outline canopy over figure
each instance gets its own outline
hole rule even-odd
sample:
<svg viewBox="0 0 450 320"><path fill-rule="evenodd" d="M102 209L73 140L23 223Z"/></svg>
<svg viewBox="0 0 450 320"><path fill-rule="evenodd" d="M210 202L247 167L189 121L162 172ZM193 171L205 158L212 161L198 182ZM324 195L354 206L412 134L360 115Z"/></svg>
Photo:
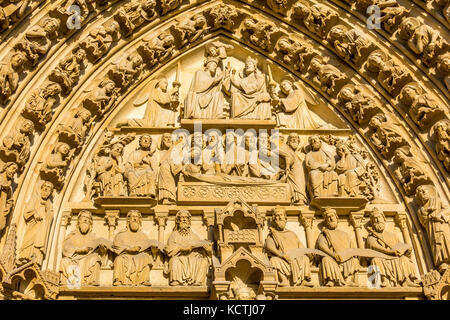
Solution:
<svg viewBox="0 0 450 320"><path fill-rule="evenodd" d="M267 91L267 86L265 76L257 67L257 60L249 57L246 60L244 69L237 75L235 70L233 69L230 75L225 78L224 83L226 91L231 95L232 104L231 107L231 117L234 118L264 120L268 120L272 117L270 104L271 98Z"/></svg>

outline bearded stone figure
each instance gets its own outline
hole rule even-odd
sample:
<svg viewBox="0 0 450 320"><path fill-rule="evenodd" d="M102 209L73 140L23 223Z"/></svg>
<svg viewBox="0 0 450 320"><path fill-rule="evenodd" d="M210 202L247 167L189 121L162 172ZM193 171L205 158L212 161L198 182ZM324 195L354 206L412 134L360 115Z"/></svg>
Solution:
<svg viewBox="0 0 450 320"><path fill-rule="evenodd" d="M51 198L54 188L53 184L48 181L44 181L40 188L40 192L36 194L30 203L30 206L25 211L23 215L26 224L25 233L19 253L19 262L24 263L34 260L39 266L42 263L47 245L47 241L50 228L53 221L53 211Z"/></svg>
<svg viewBox="0 0 450 320"><path fill-rule="evenodd" d="M354 242L346 232L338 229L338 215L334 209L327 208L323 213L324 219L324 226L323 230L318 237L316 243L316 248L329 255L321 258L321 262L319 268L319 272L324 285L328 287L337 286L350 286L354 287L358 286L355 277L360 265L357 258L350 256L344 257L339 253L343 250L356 247Z"/></svg>
<svg viewBox="0 0 450 320"><path fill-rule="evenodd" d="M156 198L156 164L153 156L155 151L151 150L152 142L152 137L149 135L142 135L139 140L139 148L129 154L127 163L126 164L126 170L125 175L128 181L129 196L136 197L147 197Z"/></svg>
<svg viewBox="0 0 450 320"><path fill-rule="evenodd" d="M286 173L287 182L290 186L292 197L292 202L301 205L305 205L308 201L306 193L306 180L304 168L303 161L297 151L299 149L300 141L298 134L294 133L290 133L287 139L287 143L280 146L279 151L280 157L282 161L281 165L283 166Z"/></svg>
<svg viewBox="0 0 450 320"><path fill-rule="evenodd" d="M362 157L358 154L352 154L346 144L341 144L337 146L337 152L339 159L336 164L336 171L339 175L339 195L344 196L356 197L361 195L361 187L363 183L362 175L366 172L364 163Z"/></svg>
<svg viewBox="0 0 450 320"><path fill-rule="evenodd" d="M67 236L63 243L63 257L61 261L61 284L73 284L70 278L79 272L80 282L80 286L99 286L99 281L100 269L102 256L107 255L107 250L111 250L112 243L108 240L103 238L98 238L92 231L93 221L91 212L87 210L83 210L79 212L77 219L77 228Z"/></svg>
<svg viewBox="0 0 450 320"><path fill-rule="evenodd" d="M312 287L310 264L311 264L310 257L303 255L300 257L296 257L289 255L288 251L291 249L304 248L304 245L300 241L295 233L287 229L286 228L287 217L285 209L278 207L273 210L272 225L269 229L269 233L265 243L265 249L269 256L271 265L277 270L278 281L280 286L290 286L290 278L295 286L305 286Z"/></svg>
<svg viewBox="0 0 450 320"><path fill-rule="evenodd" d="M367 228L369 233L366 242L366 247L393 257L390 260L378 257L371 258L371 265L375 266L379 270L381 277L381 287L404 286L414 287L419 286L419 281L416 275L415 269L411 258L412 248L410 245L400 242L395 234L385 230L386 219L383 213L375 207L370 213L370 226Z"/></svg>
<svg viewBox="0 0 450 320"><path fill-rule="evenodd" d="M127 228L116 235L114 239L113 249L117 256L114 261L114 286L134 286L141 285L150 286L150 271L157 258L157 254L163 250L163 244L155 240L150 240L146 234L141 231L142 219L140 212L137 210L130 210L127 215Z"/></svg>
<svg viewBox="0 0 450 320"><path fill-rule="evenodd" d="M318 136L310 136L309 142L311 149L306 155L305 160L305 164L308 171L308 188L310 193L311 199L321 197L338 196L338 175L334 170L336 165L333 155L323 149L322 142Z"/></svg>
<svg viewBox="0 0 450 320"><path fill-rule="evenodd" d="M209 258L212 253L212 245L209 241L200 239L191 229L191 214L185 210L181 210L176 214L175 221L175 228L168 240L165 250L169 257L168 270L166 268L166 273L169 273L169 284L172 286L189 286L187 285L200 286L205 285L206 277L209 267Z"/></svg>
<svg viewBox="0 0 450 320"><path fill-rule="evenodd" d="M245 62L245 66L238 76L233 68L230 75L226 76L224 81L225 91L231 95L232 104L231 109L232 118L263 120L269 120L272 116L270 103L271 99L269 94L267 91L267 86L265 76L257 67L257 60L250 57L248 57Z"/></svg>
<svg viewBox="0 0 450 320"><path fill-rule="evenodd" d="M14 199L11 199L12 195L12 184L14 181L14 177L18 170L17 164L13 162L8 162L1 165L0 168L0 232L5 228L6 224L7 217L11 209L14 205Z"/></svg>
<svg viewBox="0 0 450 320"><path fill-rule="evenodd" d="M204 62L204 70L200 70L196 71L184 103L185 107L184 113L184 117L188 119L220 119L224 118L224 111L225 99L222 91L223 87L223 83L224 73L220 66L221 62L221 57L208 57Z"/></svg>
<svg viewBox="0 0 450 320"><path fill-rule="evenodd" d="M160 153L160 162L158 174L158 200L165 204L175 203L176 199L176 195L177 187L175 178L181 171L184 166L180 163L175 163L174 158L175 156L171 153L177 151L173 149L176 147L172 142L172 137L170 133L164 133L161 138Z"/></svg>
<svg viewBox="0 0 450 320"><path fill-rule="evenodd" d="M435 187L431 185L421 185L416 190L415 200L419 207L418 212L419 219L421 223L426 230L430 241L435 265L438 270L442 273L447 269L450 263L450 210L442 204Z"/></svg>

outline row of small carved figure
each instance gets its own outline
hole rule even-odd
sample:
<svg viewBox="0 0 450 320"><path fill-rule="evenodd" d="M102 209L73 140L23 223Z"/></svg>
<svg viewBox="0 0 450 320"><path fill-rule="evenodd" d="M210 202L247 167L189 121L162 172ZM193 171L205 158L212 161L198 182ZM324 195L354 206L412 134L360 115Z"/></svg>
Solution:
<svg viewBox="0 0 450 320"><path fill-rule="evenodd" d="M114 278L113 285L118 286L150 285L149 274L152 267L163 264L171 286L186 285L204 285L211 262L212 243L199 238L191 229L191 216L189 212L182 210L177 213L175 219L175 227L166 245L149 239L141 229L141 216L138 210L129 211L127 215L127 228L116 235L113 242L103 238L97 238L92 230L92 217L90 211L84 210L79 213L76 229L68 235L63 244L63 257L61 263L61 284L71 286L80 286L99 285L99 273L103 258L109 251L114 253ZM350 235L338 228L338 217L334 209L324 210L324 227L316 242L316 249L307 249L300 241L297 235L286 228L287 215L284 209L279 207L274 210L269 234L266 239L264 247L270 262L270 267L274 268L280 286L316 286L311 277L311 267L318 262L321 286L360 286L357 279L357 273L361 268L361 262L366 258L379 274L381 287L402 286L420 286L412 258L412 247L400 241L395 234L385 230L386 218L380 210L374 209L371 213L368 229L369 234L366 240L366 249L358 249L351 239Z"/></svg>

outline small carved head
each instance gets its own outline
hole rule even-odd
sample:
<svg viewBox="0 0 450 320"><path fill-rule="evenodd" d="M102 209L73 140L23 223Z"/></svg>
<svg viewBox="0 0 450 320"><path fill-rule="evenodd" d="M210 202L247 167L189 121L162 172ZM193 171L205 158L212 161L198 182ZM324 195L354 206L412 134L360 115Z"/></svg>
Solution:
<svg viewBox="0 0 450 320"><path fill-rule="evenodd" d="M152 137L149 135L142 135L139 140L139 144L140 148L146 150L150 150L152 143Z"/></svg>
<svg viewBox="0 0 450 320"><path fill-rule="evenodd" d="M350 153L349 149L346 143L339 143L336 148L336 151L339 156L341 158Z"/></svg>
<svg viewBox="0 0 450 320"><path fill-rule="evenodd" d="M106 79L100 83L100 87L105 89L105 92L108 94L113 92L115 88L115 84L114 81L110 80L111 79Z"/></svg>
<svg viewBox="0 0 450 320"><path fill-rule="evenodd" d="M332 28L331 29L329 35L330 39L334 41L340 41L342 40L347 29L344 25L337 25Z"/></svg>
<svg viewBox="0 0 450 320"><path fill-rule="evenodd" d="M278 40L278 41L277 45L280 50L285 53L289 52L292 46L291 40L288 37L284 36Z"/></svg>
<svg viewBox="0 0 450 320"><path fill-rule="evenodd" d="M86 234L91 231L91 230L93 223L92 215L90 211L86 210L81 210L78 215L77 218L77 225L79 230L81 234Z"/></svg>
<svg viewBox="0 0 450 320"><path fill-rule="evenodd" d="M422 90L419 85L419 84L415 82L411 82L403 87L400 94L400 101L401 101L406 105L410 106L418 95L422 94Z"/></svg>
<svg viewBox="0 0 450 320"><path fill-rule="evenodd" d="M4 164L0 172L5 172L8 179L12 180L13 179L15 174L18 170L18 166L16 163L12 162L6 162L8 163Z"/></svg>
<svg viewBox="0 0 450 320"><path fill-rule="evenodd" d="M302 1L297 1L293 6L294 12L296 16L300 19L307 17L311 12L310 5Z"/></svg>
<svg viewBox="0 0 450 320"><path fill-rule="evenodd" d="M421 23L417 18L413 17L407 17L406 19L405 17L399 27L399 35L401 39L407 40L412 37L415 31L421 24Z"/></svg>
<svg viewBox="0 0 450 320"><path fill-rule="evenodd" d="M158 82L158 87L160 87L163 92L167 91L168 85L168 81L166 77L161 77Z"/></svg>
<svg viewBox="0 0 450 320"><path fill-rule="evenodd" d="M370 119L369 126L374 130L380 126L382 122L386 122L387 121L386 117L383 113L379 113L375 115Z"/></svg>
<svg viewBox="0 0 450 320"><path fill-rule="evenodd" d="M192 20L195 22L195 26L200 28L207 24L207 21L204 15L199 13L194 15Z"/></svg>
<svg viewBox="0 0 450 320"><path fill-rule="evenodd" d="M54 186L52 182L48 181L44 181L41 186L41 198L46 200L47 199L52 195L54 188Z"/></svg>
<svg viewBox="0 0 450 320"><path fill-rule="evenodd" d="M124 146L122 142L118 142L114 143L111 149L111 155L115 157L119 157L123 155L123 152Z"/></svg>
<svg viewBox="0 0 450 320"><path fill-rule="evenodd" d="M321 149L322 145L322 141L318 135L314 135L309 137L308 141L313 151L317 151Z"/></svg>
<svg viewBox="0 0 450 320"><path fill-rule="evenodd" d="M255 23L254 19L250 18L246 18L244 21L244 24L245 28L250 29L252 29L256 27L256 21Z"/></svg>
<svg viewBox="0 0 450 320"><path fill-rule="evenodd" d="M160 148L161 150L165 150L169 149L172 145L172 134L167 132L162 135L161 140Z"/></svg>
<svg viewBox="0 0 450 320"><path fill-rule="evenodd" d="M10 62L11 66L13 69L17 69L21 67L26 61L26 57L25 56L22 52L18 51L16 51L12 54Z"/></svg>
<svg viewBox="0 0 450 320"><path fill-rule="evenodd" d="M21 127L20 128L20 132L26 135L31 135L34 131L34 123L31 121L27 119L25 119L22 123Z"/></svg>
<svg viewBox="0 0 450 320"><path fill-rule="evenodd" d="M135 68L139 67L143 64L143 60L141 56L137 54L135 54L129 57L129 58L131 62L133 68Z"/></svg>
<svg viewBox="0 0 450 320"><path fill-rule="evenodd" d="M89 110L82 108L77 112L76 116L82 119L83 123L85 123L89 121L91 117L91 112Z"/></svg>
<svg viewBox="0 0 450 320"><path fill-rule="evenodd" d="M280 230L284 230L286 225L287 219L286 210L283 208L279 206L276 206L273 210L272 222L277 229Z"/></svg>
<svg viewBox="0 0 450 320"><path fill-rule="evenodd" d="M397 148L394 153L394 162L398 163L402 164L401 163L405 162L409 155L411 154L409 148L405 146L399 148Z"/></svg>
<svg viewBox="0 0 450 320"><path fill-rule="evenodd" d="M69 154L70 150L70 146L67 144L63 142L59 142L56 146L55 148L55 152L59 153L64 156L67 156Z"/></svg>
<svg viewBox="0 0 450 320"><path fill-rule="evenodd" d="M338 216L335 209L330 208L326 208L323 212L323 214L325 225L327 228L333 230L337 228L338 224Z"/></svg>
<svg viewBox="0 0 450 320"><path fill-rule="evenodd" d="M450 73L450 52L448 52L444 54L438 56L437 61L437 68L442 74L447 75Z"/></svg>
<svg viewBox="0 0 450 320"><path fill-rule="evenodd" d="M370 213L370 219L371 225L377 233L378 232L383 232L385 228L385 224L386 220L384 213L376 207L374 207Z"/></svg>
<svg viewBox="0 0 450 320"><path fill-rule="evenodd" d="M181 210L177 212L175 219L175 229L181 231L187 231L190 229L191 223L191 215L189 211L187 210Z"/></svg>
<svg viewBox="0 0 450 320"><path fill-rule="evenodd" d="M288 79L285 79L281 81L280 86L281 89L284 94L288 95L293 89L293 85L292 81Z"/></svg>
<svg viewBox="0 0 450 320"><path fill-rule="evenodd" d="M316 56L311 60L310 65L311 71L314 73L318 73L322 67L324 63L323 59L320 57Z"/></svg>
<svg viewBox="0 0 450 320"><path fill-rule="evenodd" d="M416 190L415 198L418 205L422 206L428 203L432 198L436 196L436 190L434 186L430 185L420 185Z"/></svg>
<svg viewBox="0 0 450 320"><path fill-rule="evenodd" d="M338 99L339 101L344 103L350 101L352 101L355 96L354 91L354 87L350 85L345 85L340 91L338 95Z"/></svg>
<svg viewBox="0 0 450 320"><path fill-rule="evenodd" d="M46 97L53 97L61 93L62 90L60 85L57 83L53 82L49 82L42 90L43 92L43 96Z"/></svg>
<svg viewBox="0 0 450 320"><path fill-rule="evenodd" d="M299 146L300 142L300 138L297 133L290 133L287 139L287 140L286 144L292 148L293 150L297 150Z"/></svg>
<svg viewBox="0 0 450 320"><path fill-rule="evenodd" d="M435 135L438 140L443 140L449 136L450 134L450 120L446 119L444 119L439 121L432 127L431 134L431 135Z"/></svg>
<svg viewBox="0 0 450 320"><path fill-rule="evenodd" d="M155 8L156 4L156 0L144 0L142 4L142 8L145 12L149 12L153 10Z"/></svg>
<svg viewBox="0 0 450 320"><path fill-rule="evenodd" d="M49 35L50 35L54 34L59 28L60 26L60 20L53 18L48 17L43 20L41 25L46 33Z"/></svg>
<svg viewBox="0 0 450 320"><path fill-rule="evenodd" d="M255 72L257 69L257 60L249 56L248 56L245 63L245 70L246 74L249 74Z"/></svg>
<svg viewBox="0 0 450 320"><path fill-rule="evenodd" d="M387 58L386 53L381 50L375 50L375 51L371 53L367 59L367 69L372 72L377 73L383 68L383 64L386 62Z"/></svg>
<svg viewBox="0 0 450 320"><path fill-rule="evenodd" d="M142 224L142 218L141 214L139 210L130 210L127 214L127 222L128 228L130 231L135 232L139 231L140 228Z"/></svg>

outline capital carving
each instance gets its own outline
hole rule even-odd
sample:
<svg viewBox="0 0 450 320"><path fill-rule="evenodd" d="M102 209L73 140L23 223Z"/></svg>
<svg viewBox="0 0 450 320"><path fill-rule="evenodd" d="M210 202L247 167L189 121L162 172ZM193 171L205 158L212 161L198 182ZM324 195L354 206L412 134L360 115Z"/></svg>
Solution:
<svg viewBox="0 0 450 320"><path fill-rule="evenodd" d="M120 213L120 210L107 210L105 216L105 220L109 228L116 228Z"/></svg>
<svg viewBox="0 0 450 320"><path fill-rule="evenodd" d="M312 227L312 223L314 219L314 213L300 213L299 216L301 223L305 229L311 229Z"/></svg>
<svg viewBox="0 0 450 320"><path fill-rule="evenodd" d="M353 227L356 228L360 228L362 227L363 215L365 214L361 213L357 213L353 212L351 213L350 214L350 221Z"/></svg>

